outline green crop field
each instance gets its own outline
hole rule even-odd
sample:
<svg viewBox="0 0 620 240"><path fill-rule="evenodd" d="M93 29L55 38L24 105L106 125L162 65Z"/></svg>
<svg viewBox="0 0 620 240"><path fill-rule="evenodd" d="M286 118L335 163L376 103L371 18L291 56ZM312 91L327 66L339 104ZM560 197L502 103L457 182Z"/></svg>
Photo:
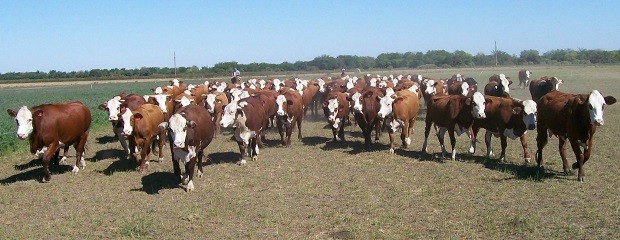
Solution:
<svg viewBox="0 0 620 240"><path fill-rule="evenodd" d="M151 88L166 84L162 81L40 87L36 88L0 88L0 106L6 109L60 101L79 100L91 108L94 123L85 154L87 167L76 175L71 174L71 167L66 165L52 167L52 181L40 184L41 163L28 152L27 142L16 140L14 120L4 113L0 117L0 203L0 239L75 239L98 238L211 239L253 238L258 239L423 239L436 238L503 239L620 239L620 185L619 150L615 143L620 142L620 104L605 107L605 123L595 135L593 154L585 166L586 183L578 183L576 175L563 175L555 136L544 150L544 170L523 162L519 142L509 140L506 162L486 158L482 132L475 156L463 154L468 146L466 136L457 137L457 161L442 159L436 137L429 136L429 156L420 152L423 136L423 121L416 121L411 147L403 150L398 142L395 154L389 154L387 133L368 151L363 150L363 139L357 126L346 127L347 143L331 142L331 133L322 116L308 116L303 125L303 140L288 148L280 147L276 130L268 130L266 147L260 150L259 161L250 161L243 167L233 164L238 158L238 149L228 130L214 140L205 153L208 158L204 177L195 181L196 191L186 194L173 175L169 149L163 162L152 162L148 172L141 174L135 170L135 164L123 158L119 143L114 141L105 113L97 109L97 105L119 92L147 94ZM565 81L560 90L585 94L596 88L606 95L620 96L620 66L531 66L534 79L544 75L556 76ZM515 81L510 93L519 99L529 99L529 91L518 88L517 67L473 69L392 70L388 73L418 73L443 79L457 73L474 77L482 88L491 74L504 73ZM530 152L536 149L535 130L528 133ZM493 138L494 152L499 152L499 139ZM575 158L569 147L567 154L572 162ZM196 84L202 80L188 80ZM76 160L70 157L68 165Z"/></svg>

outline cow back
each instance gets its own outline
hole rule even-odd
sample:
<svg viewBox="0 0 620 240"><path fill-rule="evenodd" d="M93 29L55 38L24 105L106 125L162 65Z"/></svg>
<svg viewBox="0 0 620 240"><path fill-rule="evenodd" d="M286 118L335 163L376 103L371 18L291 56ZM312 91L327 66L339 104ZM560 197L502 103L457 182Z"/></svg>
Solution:
<svg viewBox="0 0 620 240"><path fill-rule="evenodd" d="M77 142L83 134L89 130L92 118L90 110L85 105L78 101L66 103L46 104L33 107L30 110L33 116L33 125L34 129L30 137L31 141L31 151L36 150L48 145L53 142L61 142L67 145L71 145Z"/></svg>
<svg viewBox="0 0 620 240"><path fill-rule="evenodd" d="M132 110L133 115L131 119L131 123L133 127L133 135L136 136L137 135L144 138L148 138L153 137L157 134L158 130L158 125L164 122L165 120L164 114L158 106L148 103L141 106L133 112ZM143 117L139 120L136 120L135 118L139 114Z"/></svg>
<svg viewBox="0 0 620 240"><path fill-rule="evenodd" d="M404 121L414 119L417 115L419 111L420 106L420 99L417 94L413 93L408 90L403 90L395 93L396 95L395 99L392 105L392 113L395 119L399 119Z"/></svg>

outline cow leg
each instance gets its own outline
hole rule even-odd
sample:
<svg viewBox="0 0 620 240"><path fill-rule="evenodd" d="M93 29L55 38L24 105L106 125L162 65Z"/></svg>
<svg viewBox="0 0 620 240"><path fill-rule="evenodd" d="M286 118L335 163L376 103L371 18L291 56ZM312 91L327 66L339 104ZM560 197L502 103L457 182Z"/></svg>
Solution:
<svg viewBox="0 0 620 240"><path fill-rule="evenodd" d="M455 148L456 140L454 132L454 129L448 129L448 132L450 139L452 149L452 153L451 158L452 160L456 160L456 150Z"/></svg>
<svg viewBox="0 0 620 240"><path fill-rule="evenodd" d="M472 127L469 127L467 131L468 131L467 133L470 140L470 148L468 149L468 153L473 155L475 153L476 141L476 136L474 136Z"/></svg>
<svg viewBox="0 0 620 240"><path fill-rule="evenodd" d="M485 144L487 152L486 155L489 159L490 158L494 155L491 143L492 139L492 133L488 130L486 130L485 135Z"/></svg>
<svg viewBox="0 0 620 240"><path fill-rule="evenodd" d="M382 132L383 122L384 124L385 120L377 119L374 125L375 135L375 142L378 142L380 139Z"/></svg>
<svg viewBox="0 0 620 240"><path fill-rule="evenodd" d="M339 128L337 128L331 127L333 135L333 140L334 142L337 141L337 137Z"/></svg>
<svg viewBox="0 0 620 240"><path fill-rule="evenodd" d="M565 146L566 142L566 138L562 137L558 137L559 141L558 148L560 154L561 160L562 158L564 174L567 175L571 173L572 171L572 170L569 166L568 161L566 157Z"/></svg>
<svg viewBox="0 0 620 240"><path fill-rule="evenodd" d="M123 128L121 127L114 127L113 125L113 130L115 135L119 141L122 147L125 154L129 155L131 154L130 149L130 147L128 147L128 141L127 137L123 134L122 135Z"/></svg>
<svg viewBox="0 0 620 240"><path fill-rule="evenodd" d="M176 176L179 177L179 180L182 181L184 180L183 177L180 166L180 162L183 161L178 159L174 156L172 157L173 167L173 171ZM174 152L172 152L173 156L174 154Z"/></svg>
<svg viewBox="0 0 620 240"><path fill-rule="evenodd" d="M87 131L83 133L78 142L74 147L76 151L76 164L73 166L72 173L77 174L79 170L79 168L84 169L85 167L85 160L83 156L85 149L85 147L89 133L89 131Z"/></svg>
<svg viewBox="0 0 620 240"><path fill-rule="evenodd" d="M54 154L50 160L51 164L55 165L59 165L60 164L59 159L60 149L58 149Z"/></svg>
<svg viewBox="0 0 620 240"><path fill-rule="evenodd" d="M279 134L281 138L281 142L283 146L286 146L285 135L284 123L278 118L276 122L277 124L276 123L278 130Z"/></svg>
<svg viewBox="0 0 620 240"><path fill-rule="evenodd" d="M505 162L505 152L507 145L507 137L503 134L503 130L500 130L500 136L501 152L499 160L503 162L504 160Z"/></svg>
<svg viewBox="0 0 620 240"><path fill-rule="evenodd" d="M410 143L411 141L408 136L409 130L409 122L405 120L404 125L401 130L401 136L400 136L403 147L404 148L406 149Z"/></svg>
<svg viewBox="0 0 620 240"><path fill-rule="evenodd" d="M61 158L59 160L59 164L64 164L66 160L68 155L68 151L70 147L68 144L67 146L65 146L63 150L63 154Z"/></svg>
<svg viewBox="0 0 620 240"><path fill-rule="evenodd" d="M345 125L343 124L342 123L339 127L338 136L339 137L341 141L345 141L344 129Z"/></svg>
<svg viewBox="0 0 620 240"><path fill-rule="evenodd" d="M132 137L134 136L130 136L128 137L129 149L129 154L128 158L129 158L133 157L135 162L138 163L138 161L136 153L136 147L135 138Z"/></svg>
<svg viewBox="0 0 620 240"><path fill-rule="evenodd" d="M221 110L220 112L216 113L215 120L215 128L214 137L217 137L221 132L221 128L220 124L223 112L222 114Z"/></svg>
<svg viewBox="0 0 620 240"><path fill-rule="evenodd" d="M523 150L524 161L527 163L530 163L531 159L531 156L528 147L527 136L525 132L524 135L520 136L520 140Z"/></svg>
<svg viewBox="0 0 620 240"><path fill-rule="evenodd" d="M439 128L439 132L437 133L437 137L440 144L442 155L442 157L445 157L445 155L449 154L446 149L444 142L445 132L449 130L446 128Z"/></svg>
<svg viewBox="0 0 620 240"><path fill-rule="evenodd" d="M577 140L571 138L570 141L571 146L574 153L576 157L576 161L577 162L572 165L573 168L578 167L578 181L583 182L584 182L584 177L583 166L585 162L584 159L584 154L582 153L581 146Z"/></svg>
<svg viewBox="0 0 620 240"><path fill-rule="evenodd" d="M158 135L159 135L158 146L158 161L161 162L164 160L164 154L163 150L167 133L166 134L166 129L160 129ZM170 145L172 145L171 143Z"/></svg>
<svg viewBox="0 0 620 240"><path fill-rule="evenodd" d="M388 130L388 134L390 142L390 148L389 150L390 154L393 154L395 150L394 141L394 133L391 128L389 129Z"/></svg>
<svg viewBox="0 0 620 240"><path fill-rule="evenodd" d="M236 164L243 166L246 164L246 160L244 159L246 152L247 145L242 141L237 141L240 153L240 158L238 163Z"/></svg>
<svg viewBox="0 0 620 240"><path fill-rule="evenodd" d="M298 134L298 141L302 142L302 122L303 118L298 118L296 124L297 124Z"/></svg>
<svg viewBox="0 0 620 240"><path fill-rule="evenodd" d="M197 152L197 161L196 163L198 167L198 171L197 171L199 179L200 178L202 178L204 173L203 170L203 162L204 152L201 150Z"/></svg>
<svg viewBox="0 0 620 240"><path fill-rule="evenodd" d="M540 123L537 127L537 135L536 139L537 143L536 162L538 167L541 167L543 162L543 155L542 155L544 147L547 143L548 141L547 128L541 124Z"/></svg>
<svg viewBox="0 0 620 240"><path fill-rule="evenodd" d="M424 140L421 151L424 153L427 153L427 148L428 138L430 131L430 127L431 129L432 122L428 121L426 121L424 136ZM427 118L428 120L428 117Z"/></svg>
<svg viewBox="0 0 620 240"><path fill-rule="evenodd" d="M285 127L286 133L286 142L285 146L288 147L290 147L291 143L291 137L294 126L294 123L290 123Z"/></svg>
<svg viewBox="0 0 620 240"><path fill-rule="evenodd" d="M251 140L250 138L249 153L250 151L251 160L254 161L258 160L259 148L257 144L257 138L252 138Z"/></svg>
<svg viewBox="0 0 620 240"><path fill-rule="evenodd" d="M150 152L150 147L149 147L152 141L153 140L145 140L143 144L142 143L142 148L140 149L140 153L139 170L141 173L147 170L148 169L149 161L148 156Z"/></svg>
<svg viewBox="0 0 620 240"><path fill-rule="evenodd" d="M49 182L51 179L51 173L49 169L49 164L51 159L58 149L58 144L56 141L55 143L51 143L48 147L47 151L44 154L44 156L42 160L43 170L43 174L44 174L42 182Z"/></svg>
<svg viewBox="0 0 620 240"><path fill-rule="evenodd" d="M194 190L193 179L196 162L196 157L194 157L190 159L190 161L185 164L186 173L188 176L186 184L185 182L183 183L187 186L185 188L186 192L190 192Z"/></svg>

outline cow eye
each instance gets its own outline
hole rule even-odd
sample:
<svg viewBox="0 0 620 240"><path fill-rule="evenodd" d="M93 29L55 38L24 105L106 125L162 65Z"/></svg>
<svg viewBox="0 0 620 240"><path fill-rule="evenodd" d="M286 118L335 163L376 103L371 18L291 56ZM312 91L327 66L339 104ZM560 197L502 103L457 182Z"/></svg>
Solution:
<svg viewBox="0 0 620 240"><path fill-rule="evenodd" d="M592 110L593 110L593 106L590 104L588 104L589 109Z"/></svg>

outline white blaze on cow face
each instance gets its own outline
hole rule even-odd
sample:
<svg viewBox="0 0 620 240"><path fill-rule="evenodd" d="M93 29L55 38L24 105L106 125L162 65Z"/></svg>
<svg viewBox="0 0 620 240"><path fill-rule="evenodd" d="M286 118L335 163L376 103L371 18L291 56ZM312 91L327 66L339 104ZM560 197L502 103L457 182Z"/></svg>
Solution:
<svg viewBox="0 0 620 240"><path fill-rule="evenodd" d="M472 98L471 104L473 105L472 110L472 115L476 118L484 118L486 117L485 110L485 99L483 95L479 92L475 92L472 97L471 100Z"/></svg>
<svg viewBox="0 0 620 240"><path fill-rule="evenodd" d="M222 118L220 121L220 125L223 127L233 127L235 121L237 109L238 109L238 102L236 101L232 101L227 105L225 106Z"/></svg>
<svg viewBox="0 0 620 240"><path fill-rule="evenodd" d="M184 96L179 100L178 101L182 107L188 106L193 100L188 99L186 96Z"/></svg>
<svg viewBox="0 0 620 240"><path fill-rule="evenodd" d="M174 86L175 86L179 87L180 85L179 84L179 80L178 79L174 79L171 81L171 85Z"/></svg>
<svg viewBox="0 0 620 240"><path fill-rule="evenodd" d="M501 83L502 87L503 85L504 91L505 93L509 93L509 81L506 77L505 74L500 74L499 76Z"/></svg>
<svg viewBox="0 0 620 240"><path fill-rule="evenodd" d="M109 117L109 121L113 121L118 120L118 116L120 112L121 99L120 96L115 96L115 97L111 99L106 102L106 107L108 111Z"/></svg>
<svg viewBox="0 0 620 240"><path fill-rule="evenodd" d="M207 109L210 113L214 113L216 95L214 94L208 94L206 98L207 108Z"/></svg>
<svg viewBox="0 0 620 240"><path fill-rule="evenodd" d="M525 100L523 102L525 115L523 116L523 120L528 130L534 130L536 126L536 119L537 107L536 103L532 100Z"/></svg>
<svg viewBox="0 0 620 240"><path fill-rule="evenodd" d="M160 94L155 95L151 96L156 100L157 104L162 111L163 113L167 113L167 110L166 103L168 95Z"/></svg>
<svg viewBox="0 0 620 240"><path fill-rule="evenodd" d="M378 117L382 118L386 118L388 116L392 113L392 105L394 101L394 99L392 95L388 95L381 98L379 104L380 102L380 108L378 112Z"/></svg>
<svg viewBox="0 0 620 240"><path fill-rule="evenodd" d="M463 96L467 96L467 95L469 91L469 84L466 82L462 82L461 87L461 93Z"/></svg>
<svg viewBox="0 0 620 240"><path fill-rule="evenodd" d="M436 90L435 85L436 81L434 80L428 80L426 83L426 88L425 93L429 95L433 95L436 94Z"/></svg>
<svg viewBox="0 0 620 240"><path fill-rule="evenodd" d="M133 127L131 123L131 118L133 114L131 110L130 109L126 109L124 113L121 116L122 120L124 121L123 128L123 134L126 135L131 135L133 131Z"/></svg>
<svg viewBox="0 0 620 240"><path fill-rule="evenodd" d="M319 92L324 93L326 91L324 85L325 85L325 81L322 79L320 78L316 81L318 81L319 91Z"/></svg>
<svg viewBox="0 0 620 240"><path fill-rule="evenodd" d="M604 123L603 115L604 111L604 106L608 103L606 103L604 98L598 90L593 90L590 94L588 98L588 103L587 101L591 123L598 126L602 126Z"/></svg>
<svg viewBox="0 0 620 240"><path fill-rule="evenodd" d="M419 93L418 92L418 85L412 85L409 89L408 87L408 91L412 92L413 93L414 93L417 97Z"/></svg>
<svg viewBox="0 0 620 240"><path fill-rule="evenodd" d="M528 70L526 70L525 74L526 72L526 82L529 80L530 76L530 71Z"/></svg>
<svg viewBox="0 0 620 240"><path fill-rule="evenodd" d="M354 87L355 84L352 78L348 79L346 86L347 90L348 90Z"/></svg>
<svg viewBox="0 0 620 240"><path fill-rule="evenodd" d="M295 88L300 95L303 95L303 91L305 87L306 86L302 83L304 82L298 81L295 87Z"/></svg>
<svg viewBox="0 0 620 240"><path fill-rule="evenodd" d="M162 88L161 87L157 87L154 91L155 94L162 94L163 92Z"/></svg>
<svg viewBox="0 0 620 240"><path fill-rule="evenodd" d="M226 90L227 86L228 85L224 82L222 82L218 85L220 86L217 86L216 91L220 92L224 92Z"/></svg>
<svg viewBox="0 0 620 240"><path fill-rule="evenodd" d="M278 79L274 79L273 82L274 89L275 91L279 91L281 87L281 80Z"/></svg>
<svg viewBox="0 0 620 240"><path fill-rule="evenodd" d="M358 112L361 113L362 111L362 106L360 98L361 98L361 93L357 92L356 93L352 95L351 99L353 102L353 109Z"/></svg>
<svg viewBox="0 0 620 240"><path fill-rule="evenodd" d="M377 87L377 79L375 78L371 78L370 81L370 86L373 87Z"/></svg>
<svg viewBox="0 0 620 240"><path fill-rule="evenodd" d="M175 148L184 148L187 134L187 126L188 128L187 120L180 114L175 114L169 118L169 128L172 132L172 146Z"/></svg>
<svg viewBox="0 0 620 240"><path fill-rule="evenodd" d="M385 97L386 96L390 96L396 93L394 91L392 88L386 88L385 92L386 91Z"/></svg>
<svg viewBox="0 0 620 240"><path fill-rule="evenodd" d="M32 112L25 106L24 106L20 108L15 116L16 122L18 126L17 125L17 130L16 134L17 136L20 140L24 140L29 137L29 135L33 132L34 128L33 123L33 119Z"/></svg>
<svg viewBox="0 0 620 240"><path fill-rule="evenodd" d="M380 88L386 88L388 85L386 81L381 81L378 86Z"/></svg>
<svg viewBox="0 0 620 240"><path fill-rule="evenodd" d="M262 79L258 81L259 87L260 89L264 89L266 86L266 81Z"/></svg>
<svg viewBox="0 0 620 240"><path fill-rule="evenodd" d="M337 99L330 99L328 102L328 110L330 114L328 117L328 121L332 122L334 128L338 128L340 121L340 119L337 119L338 109L339 103Z"/></svg>
<svg viewBox="0 0 620 240"><path fill-rule="evenodd" d="M284 110L284 104L287 104L287 100L285 96L283 95L278 95L276 99L277 109L277 115L280 116L285 116L286 114L286 112Z"/></svg>

